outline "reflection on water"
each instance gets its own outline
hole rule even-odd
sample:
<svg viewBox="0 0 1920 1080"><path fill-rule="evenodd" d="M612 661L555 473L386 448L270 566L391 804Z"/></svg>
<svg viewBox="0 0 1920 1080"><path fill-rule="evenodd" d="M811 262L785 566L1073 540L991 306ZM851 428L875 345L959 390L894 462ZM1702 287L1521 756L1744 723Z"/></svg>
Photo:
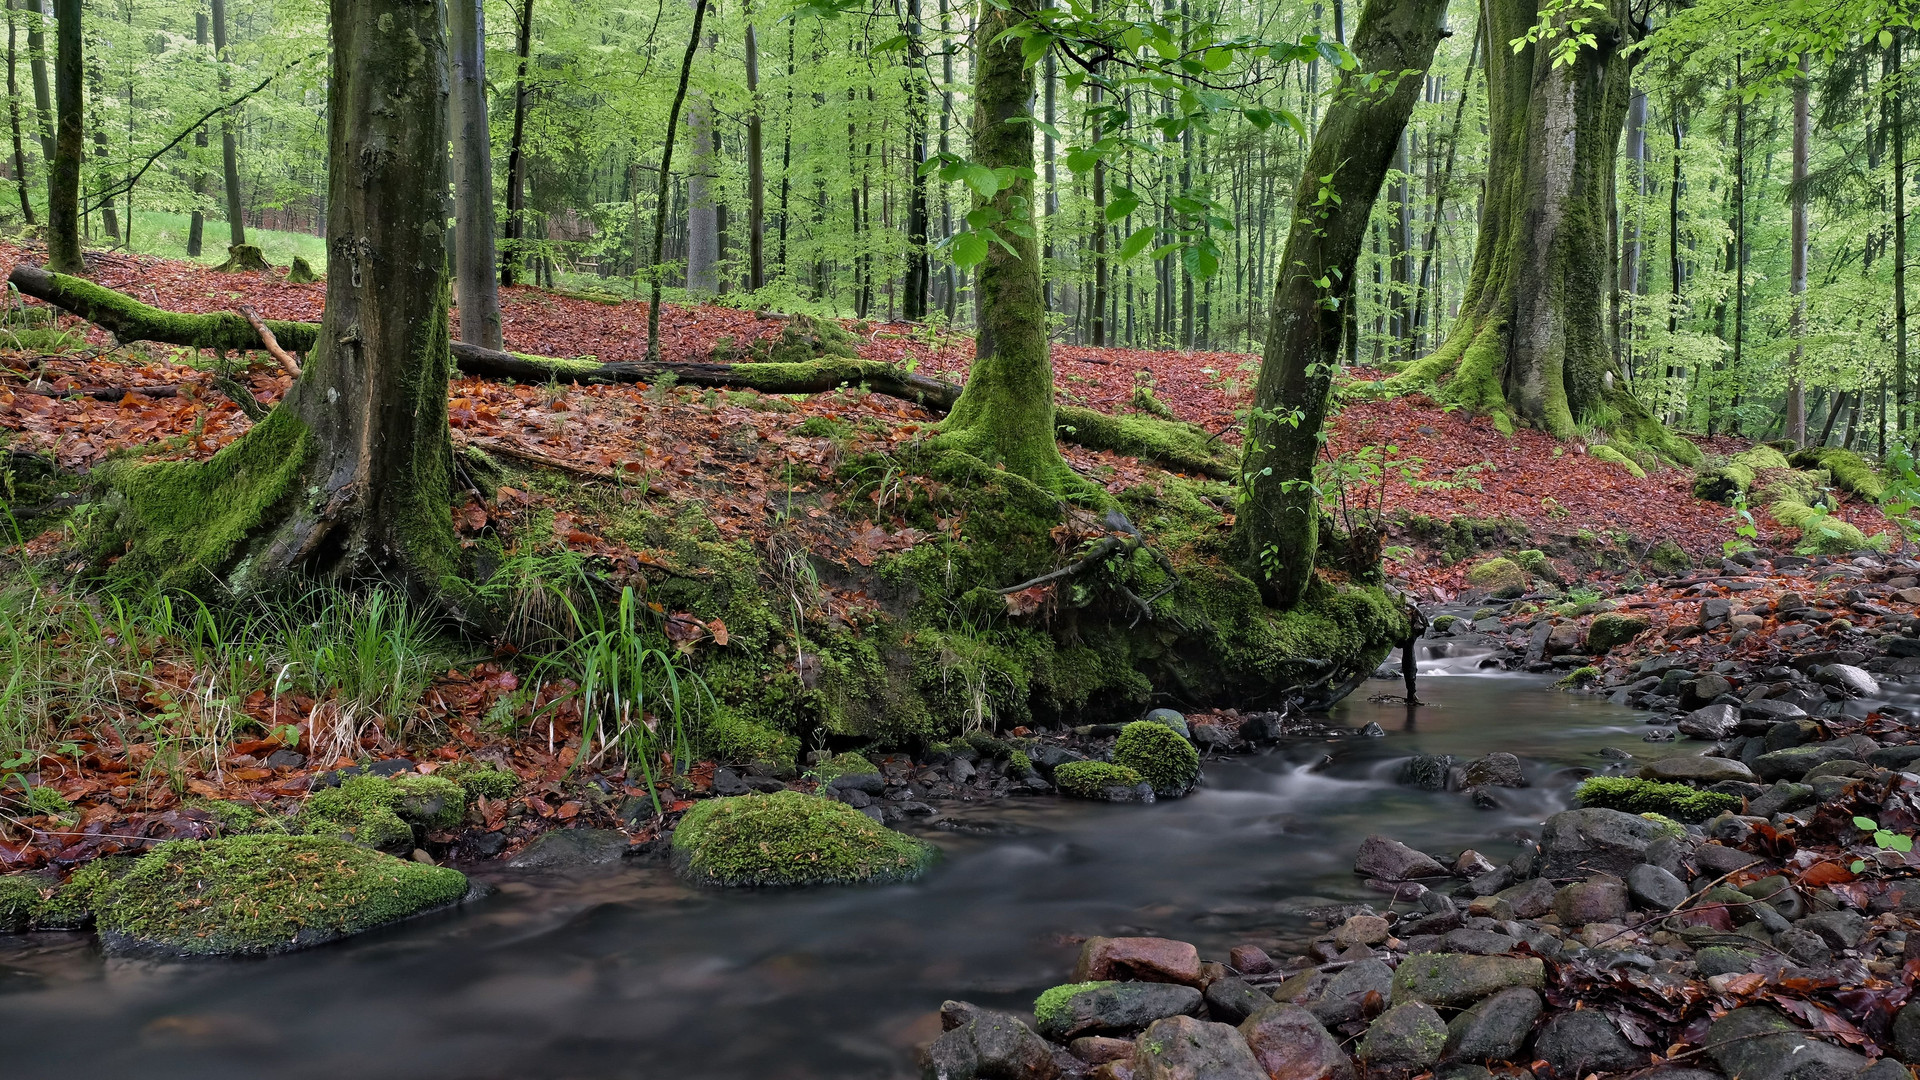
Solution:
<svg viewBox="0 0 1920 1080"><path fill-rule="evenodd" d="M724 894L685 889L660 866L626 867L576 879L498 877L502 892L479 906L279 960L227 963L103 961L79 934L0 938L0 1012L9 1022L6 1076L386 1078L887 1078L916 1076L911 1049L938 1033L934 1012L946 996L1017 1009L1070 971L1075 933L1157 933L1193 940L1210 956L1246 939L1278 948L1311 932L1296 910L1303 896L1383 901L1350 873L1353 848L1376 830L1436 852L1475 846L1497 860L1510 854L1515 834L1568 802L1564 785L1503 792L1499 809L1476 811L1462 794L1399 789L1392 781L1407 754L1513 752L1541 780L1565 765L1597 766L1600 746L1639 747L1640 715L1548 689L1544 680L1490 675L1422 682L1421 695L1438 703L1419 712L1352 699L1334 712L1340 725L1381 724L1388 737L1306 741L1263 756L1208 762L1206 786L1188 799L1141 808L1039 799L952 810L957 828L925 830L947 857L925 881L904 887Z"/></svg>

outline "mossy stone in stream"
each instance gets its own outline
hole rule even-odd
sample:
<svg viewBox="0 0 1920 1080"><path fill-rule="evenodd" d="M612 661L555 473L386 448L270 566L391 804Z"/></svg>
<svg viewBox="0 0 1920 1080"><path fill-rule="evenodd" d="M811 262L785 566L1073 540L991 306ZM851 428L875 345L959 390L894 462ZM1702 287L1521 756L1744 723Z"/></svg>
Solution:
<svg viewBox="0 0 1920 1080"><path fill-rule="evenodd" d="M1516 598L1527 590L1527 574L1512 560L1500 556L1485 561L1468 570L1468 582L1474 588L1493 598Z"/></svg>
<svg viewBox="0 0 1920 1080"><path fill-rule="evenodd" d="M921 876L937 857L937 849L924 841L890 830L848 805L793 791L720 798L700 802L687 812L673 833L671 844L674 867L683 876L698 883L719 886L781 886L905 881Z"/></svg>
<svg viewBox="0 0 1920 1080"><path fill-rule="evenodd" d="M338 836L377 850L406 851L414 845L413 825L431 829L456 827L464 817L467 796L461 784L440 776L402 775L389 778L363 775L346 778L337 787L320 790L311 795L297 817L295 831L305 835Z"/></svg>
<svg viewBox="0 0 1920 1080"><path fill-rule="evenodd" d="M1684 784L1664 783L1646 779L1622 777L1591 777L1576 787L1575 796L1582 806L1597 807L1644 815L1654 814L1682 822L1700 822L1727 810L1736 810L1744 804L1740 797L1724 793L1699 790Z"/></svg>
<svg viewBox="0 0 1920 1080"><path fill-rule="evenodd" d="M1192 743L1171 728L1156 722L1136 721L1123 727L1114 747L1114 763L1133 770L1154 788L1156 796L1164 798L1178 797L1191 790L1199 776L1199 755Z"/></svg>
<svg viewBox="0 0 1920 1080"><path fill-rule="evenodd" d="M460 900L468 891L467 877L454 870L397 859L334 836L260 836L162 843L97 894L97 921L103 943L110 952L156 952L205 956L275 954L333 941Z"/></svg>
<svg viewBox="0 0 1920 1080"><path fill-rule="evenodd" d="M859 753L848 752L835 755L815 765L807 771L807 776L824 785L843 775L866 774L876 774L880 772L879 768L868 759Z"/></svg>
<svg viewBox="0 0 1920 1080"><path fill-rule="evenodd" d="M1141 775L1133 769L1122 765L1095 761L1072 761L1059 764L1054 771L1054 782L1062 793L1080 798L1116 801L1109 793L1119 789L1129 794L1142 780Z"/></svg>
<svg viewBox="0 0 1920 1080"><path fill-rule="evenodd" d="M101 890L135 863L133 857L107 857L87 863L74 870L63 884L56 875L46 871L0 876L0 932L82 929L91 923Z"/></svg>

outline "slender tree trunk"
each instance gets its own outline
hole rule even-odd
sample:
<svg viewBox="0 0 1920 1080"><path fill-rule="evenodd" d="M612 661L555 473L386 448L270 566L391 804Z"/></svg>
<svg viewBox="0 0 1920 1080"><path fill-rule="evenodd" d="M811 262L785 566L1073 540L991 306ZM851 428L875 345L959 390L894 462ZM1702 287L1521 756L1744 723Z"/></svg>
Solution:
<svg viewBox="0 0 1920 1080"><path fill-rule="evenodd" d="M209 144L207 126L203 124L195 131L194 142L196 150L193 157L191 189L195 197L195 204L190 216L187 255L197 259L202 253L204 242L205 213L201 203L205 196L206 174L201 164L201 153ZM210 45L210 26L207 12L200 11L195 14L195 40L197 48L204 50Z"/></svg>
<svg viewBox="0 0 1920 1080"><path fill-rule="evenodd" d="M1641 200L1645 192L1647 98L1644 90L1636 88L1630 100L1626 130L1626 155L1634 199L1629 231L1622 246L1619 277L1615 291L1615 329L1616 357L1622 371L1631 383L1633 377L1634 341L1632 298L1638 294L1642 270L1643 252Z"/></svg>
<svg viewBox="0 0 1920 1080"><path fill-rule="evenodd" d="M35 225L35 218L29 194L26 163L24 148L17 75L17 29L13 18L14 7L13 0L7 0L8 33L7 56L7 82L15 180L25 224Z"/></svg>
<svg viewBox="0 0 1920 1080"><path fill-rule="evenodd" d="M942 108L940 123L938 149L941 154L950 153L950 132L953 110L953 41L950 31L948 0L940 0L939 12L942 47ZM948 325L952 325L956 317L958 288L955 270L951 262L945 261L943 267L943 313ZM951 203L950 188L943 184L941 206L943 239L952 235Z"/></svg>
<svg viewBox="0 0 1920 1080"><path fill-rule="evenodd" d="M1077 482L1058 450L1054 427L1054 386L1032 205L1034 159L1031 104L1034 94L1034 71L1021 60L1021 39L1001 37L1024 16L984 2L975 34L973 160L990 168L1014 170L1015 177L990 200L1005 225L997 230L1006 244L992 243L979 269L976 355L966 387L942 427L942 443L1057 492Z"/></svg>
<svg viewBox="0 0 1920 1080"><path fill-rule="evenodd" d="M750 20L745 29L745 67L750 106L746 127L747 178L749 191L749 220L747 226L748 256L748 290L757 291L765 286L763 248L765 211L762 120L760 111L757 36L755 27Z"/></svg>
<svg viewBox="0 0 1920 1080"><path fill-rule="evenodd" d="M57 21L55 87L57 106L57 139L49 177L48 220L49 269L57 273L84 274L81 252L79 191L83 143L82 0L54 0Z"/></svg>
<svg viewBox="0 0 1920 1080"><path fill-rule="evenodd" d="M1275 291L1242 469L1244 497L1236 528L1254 577L1269 605L1287 609L1302 601L1312 580L1319 538L1319 497L1312 481L1343 330L1343 311L1351 305L1353 273L1367 237L1369 217L1422 86L1417 78L1399 78L1391 93L1357 93L1355 83L1384 72L1426 71L1441 37L1446 0L1367 0L1351 47L1360 66L1343 74L1308 154Z"/></svg>
<svg viewBox="0 0 1920 1080"><path fill-rule="evenodd" d="M696 296L716 294L719 289L718 264L718 221L712 187L717 165L714 137L714 114L712 101L703 90L690 90L686 114L691 153L687 181L687 229L686 288Z"/></svg>
<svg viewBox="0 0 1920 1080"><path fill-rule="evenodd" d="M449 34L453 60L452 117L457 165L456 180L454 294L460 317L460 340L498 351L503 345L496 263L491 136L487 113L483 0L449 0Z"/></svg>
<svg viewBox="0 0 1920 1080"><path fill-rule="evenodd" d="M225 111L222 116L222 144L224 179L231 246L246 245L243 200L238 166L236 126L238 105ZM226 0L211 0L213 40L219 71L219 87L223 97L230 89L228 64Z"/></svg>
<svg viewBox="0 0 1920 1080"><path fill-rule="evenodd" d="M55 113L49 86L44 35L45 15L44 0L24 0L26 10L32 14L28 22L27 43L31 78L33 86L37 127L44 160L50 167L55 158Z"/></svg>
<svg viewBox="0 0 1920 1080"><path fill-rule="evenodd" d="M528 69L532 37L533 0L523 0L517 29L516 52L518 60L514 88L514 108L507 171L505 242L500 263L500 285L513 286L522 261L522 240L525 234L525 173L524 132L529 103Z"/></svg>
<svg viewBox="0 0 1920 1080"><path fill-rule="evenodd" d="M1810 136L1809 53L1802 52L1799 59L1799 74L1794 83L1794 123L1792 153L1791 218L1791 268L1790 291L1792 295L1791 328L1793 343L1790 365L1787 410L1787 437L1797 446L1805 445L1807 417L1805 405L1805 383L1802 368L1805 355L1808 231L1806 185Z"/></svg>
<svg viewBox="0 0 1920 1080"><path fill-rule="evenodd" d="M1092 257L1094 278L1089 330L1090 343L1097 348L1107 345L1107 322L1105 314L1109 294L1108 231L1105 212L1107 202L1106 179L1106 162L1104 157L1095 160L1091 173L1093 213ZM1090 94L1092 103L1098 105L1101 100L1101 89L1097 84L1092 86ZM1102 126L1096 123L1092 132L1092 141L1097 144L1103 137Z"/></svg>
<svg viewBox="0 0 1920 1080"><path fill-rule="evenodd" d="M1906 213L1904 135L1904 93L1900 79L1903 64L1904 36L1902 28L1892 30L1892 65L1896 88L1893 99L1891 129L1893 142L1894 244L1893 258L1895 323L1895 438L1905 441L1909 428L1908 336L1907 329L1908 317L1906 287Z"/></svg>
<svg viewBox="0 0 1920 1080"><path fill-rule="evenodd" d="M110 246L121 241L117 210L112 199L105 194L112 182L108 172L111 154L104 118L99 112L106 97L103 61L96 55L88 66L94 110L91 128L101 196L99 207L104 231Z"/></svg>
<svg viewBox="0 0 1920 1080"><path fill-rule="evenodd" d="M657 189L658 193L651 263L647 269L651 278L646 359L656 363L660 360L659 319L662 294L664 251L672 157L679 119L687 94L691 71L701 40L701 31L708 0L694 0L694 19L675 94L670 108L662 150Z"/></svg>
<svg viewBox="0 0 1920 1080"><path fill-rule="evenodd" d="M1467 104L1473 89L1483 41L1481 27L1476 24L1469 60L1448 137L1445 158L1436 186L1435 205L1427 234L1423 242L1423 254L1416 285L1416 310L1423 310L1426 298L1431 294L1434 304L1434 326L1438 326L1440 303L1437 269L1433 264L1438 247L1438 232L1443 221ZM1436 271L1431 277L1430 268Z"/></svg>

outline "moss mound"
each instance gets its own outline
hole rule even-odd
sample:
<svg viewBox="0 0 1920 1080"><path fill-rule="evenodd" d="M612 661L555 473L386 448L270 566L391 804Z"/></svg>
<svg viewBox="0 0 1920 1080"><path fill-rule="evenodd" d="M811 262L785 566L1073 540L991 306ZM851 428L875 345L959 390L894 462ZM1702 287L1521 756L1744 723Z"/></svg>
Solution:
<svg viewBox="0 0 1920 1080"><path fill-rule="evenodd" d="M1694 822L1703 821L1724 811L1740 809L1744 801L1737 796L1695 789L1686 785L1623 777L1592 777L1582 782L1575 791L1575 797L1583 806L1604 808L1637 814L1656 814L1679 821Z"/></svg>
<svg viewBox="0 0 1920 1080"><path fill-rule="evenodd" d="M866 774L876 774L881 771L875 764L859 753L845 752L818 763L808 770L807 776L824 785L843 775Z"/></svg>
<svg viewBox="0 0 1920 1080"><path fill-rule="evenodd" d="M294 284L305 284L315 282L319 280L311 265L303 257L295 256L292 260L287 277L288 282Z"/></svg>
<svg viewBox="0 0 1920 1080"><path fill-rule="evenodd" d="M228 252L228 259L214 268L218 272L268 271L272 269L259 246L248 244L229 245Z"/></svg>
<svg viewBox="0 0 1920 1080"><path fill-rule="evenodd" d="M1133 769L1123 765L1094 761L1073 761L1056 766L1054 773L1054 782L1063 794L1090 799L1109 799L1108 790L1118 788L1130 791L1142 782L1142 776Z"/></svg>
<svg viewBox="0 0 1920 1080"><path fill-rule="evenodd" d="M1523 594L1527 587L1527 575L1513 560L1502 557L1496 557L1477 564L1468 571L1468 581L1472 587L1496 598L1513 598Z"/></svg>
<svg viewBox="0 0 1920 1080"><path fill-rule="evenodd" d="M518 776L489 764L467 760L448 762L431 775L458 784L469 802L476 801L481 797L496 800L510 798L520 785Z"/></svg>
<svg viewBox="0 0 1920 1080"><path fill-rule="evenodd" d="M1671 539L1662 539L1648 551L1647 560L1655 569L1668 574L1678 573L1692 567L1693 563L1692 557L1679 545Z"/></svg>
<svg viewBox="0 0 1920 1080"><path fill-rule="evenodd" d="M700 745L703 753L727 764L761 763L783 771L796 768L800 746L799 739L742 717L730 710L718 709L708 719L700 735Z"/></svg>
<svg viewBox="0 0 1920 1080"><path fill-rule="evenodd" d="M1812 447L1795 451L1787 458L1794 467L1805 469L1824 469L1829 475L1834 486L1863 499L1878 502L1885 494L1885 482L1876 469L1857 453L1838 447Z"/></svg>
<svg viewBox="0 0 1920 1080"><path fill-rule="evenodd" d="M671 843L674 866L684 877L702 884L720 886L782 886L907 881L921 876L937 857L937 849L924 841L890 830L849 806L793 791L706 800L689 810L673 833Z"/></svg>
<svg viewBox="0 0 1920 1080"><path fill-rule="evenodd" d="M1118 737L1114 750L1114 764L1131 769L1154 788L1156 796L1164 798L1178 797L1191 790L1199 776L1199 755L1192 743L1168 726L1150 721L1136 721L1125 726Z"/></svg>
<svg viewBox="0 0 1920 1080"><path fill-rule="evenodd" d="M108 951L151 951L195 955L268 955L327 943L460 900L469 888L466 877L458 871L400 860L334 837L248 836L202 841L172 841L157 847L99 892L98 925Z"/></svg>
<svg viewBox="0 0 1920 1080"><path fill-rule="evenodd" d="M1723 466L1704 471L1697 476L1693 487L1696 497L1730 504L1736 494L1743 494L1753 489L1759 471L1791 468L1787 458L1780 451L1769 446L1762 445L1736 455Z"/></svg>
<svg viewBox="0 0 1920 1080"><path fill-rule="evenodd" d="M1603 654L1615 647L1630 642L1636 637L1650 628L1652 622L1645 616L1614 613L1604 613L1594 617L1587 630L1586 643L1590 653Z"/></svg>
<svg viewBox="0 0 1920 1080"><path fill-rule="evenodd" d="M1537 549L1529 549L1516 552L1511 560L1524 570L1527 574L1559 584L1564 583L1559 572L1553 565L1550 559L1544 552Z"/></svg>
<svg viewBox="0 0 1920 1080"><path fill-rule="evenodd" d="M462 784L441 776L400 775L395 777L357 776L346 778L336 787L323 789L312 794L297 815L294 831L303 835L336 836L376 850L405 852L414 846L414 825L426 829L452 828L464 819L467 796Z"/></svg>
<svg viewBox="0 0 1920 1080"><path fill-rule="evenodd" d="M1600 668L1590 665L1574 669L1557 681L1554 685L1565 688L1575 688L1583 686L1597 679L1602 673Z"/></svg>
<svg viewBox="0 0 1920 1080"><path fill-rule="evenodd" d="M1636 478L1645 478L1646 472L1639 464L1616 448L1605 444L1589 446L1588 455L1596 460L1619 466Z"/></svg>
<svg viewBox="0 0 1920 1080"><path fill-rule="evenodd" d="M1033 1011L1036 1020L1043 1030L1063 1028L1071 1019L1068 1009L1070 1000L1080 993L1113 987L1121 984L1113 981L1094 981L1056 986L1041 993L1034 1002Z"/></svg>
<svg viewBox="0 0 1920 1080"><path fill-rule="evenodd" d="M1832 515L1826 510L1794 498L1780 498L1767 507L1769 515L1780 525L1801 531L1801 539L1794 549L1797 553L1809 555L1843 554L1866 550L1885 551L1891 548L1892 537L1885 533L1869 537L1851 523Z"/></svg>

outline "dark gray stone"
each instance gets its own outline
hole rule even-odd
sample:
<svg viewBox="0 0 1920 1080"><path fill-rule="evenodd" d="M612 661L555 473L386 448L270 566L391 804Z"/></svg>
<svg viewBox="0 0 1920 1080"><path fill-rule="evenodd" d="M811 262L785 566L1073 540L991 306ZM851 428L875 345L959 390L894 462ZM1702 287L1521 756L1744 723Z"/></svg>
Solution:
<svg viewBox="0 0 1920 1080"><path fill-rule="evenodd" d="M1639 816L1602 808L1581 808L1555 814L1546 821L1542 834L1540 854L1544 864L1540 869L1540 876L1560 879L1583 877L1597 871L1623 876L1635 865L1641 863L1649 845L1661 835L1659 826Z"/></svg>
<svg viewBox="0 0 1920 1080"><path fill-rule="evenodd" d="M1814 674L1816 681L1838 688L1852 696L1872 696L1880 693L1879 683L1862 668L1850 664L1834 663L1817 669Z"/></svg>
<svg viewBox="0 0 1920 1080"><path fill-rule="evenodd" d="M1363 1019L1363 1003L1370 992L1377 992L1384 998L1391 994L1394 971L1379 960L1362 960L1335 973L1318 996L1306 1002L1306 1007L1320 1023L1329 1028Z"/></svg>
<svg viewBox="0 0 1920 1080"><path fill-rule="evenodd" d="M1418 1001L1392 1006L1371 1022L1357 1050L1357 1056L1371 1068L1394 1068L1416 1070L1429 1068L1438 1062L1450 1032L1445 1022L1432 1006Z"/></svg>
<svg viewBox="0 0 1920 1080"><path fill-rule="evenodd" d="M1177 1015L1155 1021L1137 1040L1132 1065L1133 1080L1268 1080L1268 1074L1260 1065L1246 1041L1233 1026L1199 1020L1189 1016Z"/></svg>
<svg viewBox="0 0 1920 1080"><path fill-rule="evenodd" d="M1448 774L1454 764L1453 755L1440 755L1420 754L1408 759L1401 767L1400 783L1421 790L1441 791L1447 788Z"/></svg>
<svg viewBox="0 0 1920 1080"><path fill-rule="evenodd" d="M1795 924L1800 929L1810 931L1818 935L1833 949L1847 949L1856 948L1867 938L1870 928L1868 921L1854 912L1843 909L1817 913L1801 919Z"/></svg>
<svg viewBox="0 0 1920 1080"><path fill-rule="evenodd" d="M1892 1025L1892 1052L1896 1058L1909 1064L1920 1064L1920 1003L1909 1003L1896 1016Z"/></svg>
<svg viewBox="0 0 1920 1080"><path fill-rule="evenodd" d="M1518 1057L1533 1026L1543 1010L1543 1000L1535 990L1515 986L1499 992L1459 1014L1448 1025L1448 1036L1443 1052L1443 1059L1449 1062L1486 1062L1514 1060Z"/></svg>
<svg viewBox="0 0 1920 1080"><path fill-rule="evenodd" d="M1885 747L1872 752L1867 758L1868 763L1879 767L1903 771L1915 771L1916 762L1920 762L1920 744Z"/></svg>
<svg viewBox="0 0 1920 1080"><path fill-rule="evenodd" d="M1468 787L1495 787L1518 788L1527 786L1518 757L1510 753L1494 753L1473 762L1467 766L1465 782Z"/></svg>
<svg viewBox="0 0 1920 1080"><path fill-rule="evenodd" d="M1597 1010L1583 1009L1558 1013L1547 1021L1536 1040L1534 1055L1548 1062L1558 1077L1579 1078L1593 1072L1612 1072L1636 1068L1650 1061L1650 1053L1633 1046L1618 1030L1610 1019Z"/></svg>
<svg viewBox="0 0 1920 1080"><path fill-rule="evenodd" d="M1388 881L1404 881L1416 878L1448 876L1446 868L1430 857L1402 843L1383 836L1373 835L1363 841L1356 856L1355 871L1363 876Z"/></svg>
<svg viewBox="0 0 1920 1080"><path fill-rule="evenodd" d="M1832 962L1832 951L1821 936L1808 930L1789 928L1774 935L1773 945L1795 962L1805 967L1824 967Z"/></svg>
<svg viewBox="0 0 1920 1080"><path fill-rule="evenodd" d="M615 830L589 829L567 829L548 832L538 837L507 863L509 868L564 871L617 862L627 853L629 843L625 835Z"/></svg>
<svg viewBox="0 0 1920 1080"><path fill-rule="evenodd" d="M1749 803L1748 811L1753 815L1771 818L1775 814L1791 811L1809 805L1814 799L1814 792L1811 786L1789 781L1781 781L1774 784L1763 794Z"/></svg>
<svg viewBox="0 0 1920 1080"><path fill-rule="evenodd" d="M1496 955L1508 953L1518 945L1518 939L1508 935L1492 931L1468 928L1459 928L1446 933L1433 951L1479 955Z"/></svg>
<svg viewBox="0 0 1920 1080"><path fill-rule="evenodd" d="M1198 1016L1204 1001L1200 991L1192 987L1169 983L1117 982L1097 986L1071 995L1055 1009L1037 1017L1040 1033L1056 1041L1065 1041L1081 1034L1134 1033L1161 1019L1177 1015Z"/></svg>
<svg viewBox="0 0 1920 1080"><path fill-rule="evenodd" d="M1850 1080L1868 1064L1865 1056L1810 1037L1779 1012L1768 1006L1751 1006L1731 1011L1709 1027L1704 1043L1710 1056L1725 1074L1744 1080Z"/></svg>
<svg viewBox="0 0 1920 1080"><path fill-rule="evenodd" d="M1629 896L1636 905L1651 910L1670 910L1678 906L1689 894L1687 887L1677 876L1661 867L1648 864L1634 866L1627 874L1626 881Z"/></svg>
<svg viewBox="0 0 1920 1080"><path fill-rule="evenodd" d="M1751 971L1757 955L1752 952L1727 946L1716 946L1703 947L1696 952L1694 959L1698 974L1703 978L1726 974L1739 974Z"/></svg>
<svg viewBox="0 0 1920 1080"><path fill-rule="evenodd" d="M1677 726L1680 733L1701 739L1716 740L1727 738L1736 731L1739 723L1739 710L1733 706L1724 704L1710 704L1694 711L1682 718Z"/></svg>
<svg viewBox="0 0 1920 1080"><path fill-rule="evenodd" d="M847 773L836 777L828 783L827 787L833 792L857 790L874 797L883 795L886 790L885 778L879 773Z"/></svg>
<svg viewBox="0 0 1920 1080"><path fill-rule="evenodd" d="M978 1008L966 1003L949 1001L942 1005L943 1034L925 1051L922 1063L925 1080L1052 1080L1060 1071L1054 1060L1052 1048L1021 1021L1009 1015Z"/></svg>
<svg viewBox="0 0 1920 1080"><path fill-rule="evenodd" d="M1254 1013L1273 1005L1275 1000L1266 992L1241 979L1230 977L1212 981L1206 988L1203 995L1211 1017L1217 1021L1238 1024Z"/></svg>

